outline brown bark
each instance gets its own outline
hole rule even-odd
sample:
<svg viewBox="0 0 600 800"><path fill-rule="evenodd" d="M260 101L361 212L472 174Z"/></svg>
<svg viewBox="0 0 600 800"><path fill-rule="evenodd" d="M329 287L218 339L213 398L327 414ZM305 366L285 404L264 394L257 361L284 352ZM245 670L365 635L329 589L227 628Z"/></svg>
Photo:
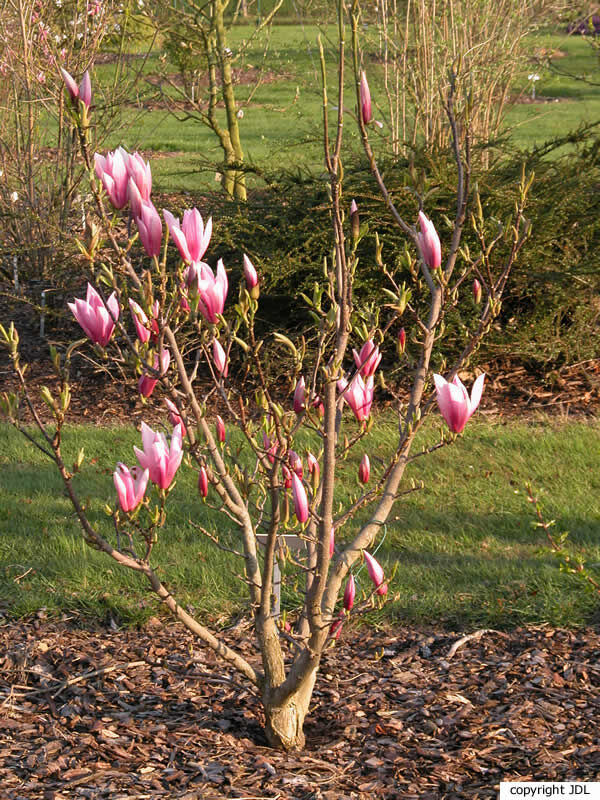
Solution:
<svg viewBox="0 0 600 800"><path fill-rule="evenodd" d="M317 667L307 674L296 692L280 703L275 701L270 690L263 695L263 702L265 713L265 732L270 746L288 751L295 749L302 749L305 744L305 737L303 731L304 721L307 714L317 674Z"/></svg>

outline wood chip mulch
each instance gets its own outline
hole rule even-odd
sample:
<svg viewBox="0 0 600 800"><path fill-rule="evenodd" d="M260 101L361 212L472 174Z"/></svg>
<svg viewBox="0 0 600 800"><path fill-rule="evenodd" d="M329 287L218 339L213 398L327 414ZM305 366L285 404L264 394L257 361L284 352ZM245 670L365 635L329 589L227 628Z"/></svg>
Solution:
<svg viewBox="0 0 600 800"><path fill-rule="evenodd" d="M595 630L518 629L509 633L489 631L461 642L461 633L396 628L383 631L351 627L325 656L306 728L307 746L303 752L285 754L267 748L260 727L261 708L254 693L179 626L162 627L154 617L141 631L77 627L73 622L4 620L0 627L0 797L4 800L38 799L47 800L174 798L207 798L365 800L372 798L495 798L500 780L597 780L600 770L600 634ZM249 629L244 624L226 633L228 641L250 655Z"/></svg>

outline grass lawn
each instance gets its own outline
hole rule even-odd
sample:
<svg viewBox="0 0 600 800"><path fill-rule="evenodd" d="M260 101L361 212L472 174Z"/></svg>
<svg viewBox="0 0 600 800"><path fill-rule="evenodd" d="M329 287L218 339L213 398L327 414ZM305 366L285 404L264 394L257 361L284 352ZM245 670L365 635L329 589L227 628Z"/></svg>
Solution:
<svg viewBox="0 0 600 800"><path fill-rule="evenodd" d="M256 174L249 174L249 185L262 185L264 178L280 170L320 172L323 167L321 132L322 107L317 39L320 33L325 44L330 78L330 102L334 103L336 26L296 25L274 25L266 51L267 33L261 34L250 47L245 66L259 69L262 81L256 90L253 84L240 84L236 89L237 102L244 114L240 124L246 163ZM531 95L531 84L526 77L534 72L539 75L535 93L545 101L533 103L518 101L508 107L506 124L511 145L523 149L541 145L600 118L600 71L597 52L586 37L538 32L530 35L528 41L531 58L518 75L513 94L517 98ZM102 149L123 145L128 149L171 154L151 159L155 186L160 191L203 191L217 188L215 165L222 161L222 153L213 132L196 120L179 121L163 107L145 111L141 104L156 90L143 80L137 89L140 99L123 109L123 129L109 137ZM378 114L385 122L385 103L379 67L372 63L369 76L374 101L380 100ZM161 64L158 51L149 58L144 70L145 77L166 73L174 76L176 68L168 62ZM235 26L229 42L234 50L252 34L253 26ZM360 149L353 124L346 125L346 144L352 149ZM351 74L348 68L346 104L351 111L355 105ZM97 80L108 81L113 74L111 64L97 67ZM552 67L545 66L539 55L553 52ZM376 149L376 135L385 140L387 125L382 132L374 131ZM163 90L172 96L173 90L163 84Z"/></svg>
<svg viewBox="0 0 600 800"><path fill-rule="evenodd" d="M554 138L559 138L576 129L583 124L589 124L600 120L600 64L597 51L587 37L540 33L530 37L532 58L531 64L521 74L516 90L526 95L531 95L531 84L527 79L528 74L537 74L541 78L536 83L536 95L549 102L512 104L505 120L511 133L511 141L518 147L527 149L541 145ZM536 62L535 55L543 52L555 54L551 67Z"/></svg>
<svg viewBox="0 0 600 800"><path fill-rule="evenodd" d="M427 487L400 500L385 532L378 556L389 570L398 563L383 616L387 621L420 623L443 622L451 625L508 627L527 622L577 626L598 618L598 598L581 579L561 572L556 558L548 551L543 532L532 528L532 512L522 488L529 479L540 491L548 518L556 518L556 531L570 530L570 551L583 554L597 576L600 559L600 474L597 467L600 448L599 423L529 423L479 420L470 422L461 442L413 462L409 477L424 480ZM45 607L51 614L73 610L101 617L112 616L133 623L156 613L157 604L139 577L122 569L83 543L76 519L49 462L9 427L0 428L5 444L0 455L0 604L18 616ZM214 621L231 616L246 606L242 584L236 578L242 565L202 536L189 522L196 520L226 540L232 535L229 521L199 501L192 472L181 468L170 502L171 513L154 554L162 577L182 604L192 606ZM110 536L111 521L103 511L104 503L114 501L112 474L116 460L133 463L132 447L140 438L133 429L85 427L68 430L65 450L74 457L81 444L90 460L77 481L82 498L86 498L92 522ZM376 456L388 449L394 435L393 424L383 421L372 430L368 447L376 471ZM353 462L338 498L344 502L359 489ZM293 585L283 587L283 606L292 609L298 604ZM438 435L433 421L422 435L418 448ZM368 585L364 568L357 573L359 587Z"/></svg>

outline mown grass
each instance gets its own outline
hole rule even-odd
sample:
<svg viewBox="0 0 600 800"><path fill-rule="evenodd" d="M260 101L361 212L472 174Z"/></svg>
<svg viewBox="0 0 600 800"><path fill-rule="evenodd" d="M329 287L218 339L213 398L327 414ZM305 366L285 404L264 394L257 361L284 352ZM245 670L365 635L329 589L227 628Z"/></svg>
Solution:
<svg viewBox="0 0 600 800"><path fill-rule="evenodd" d="M535 103L515 103L509 108L506 119L512 143L523 149L538 147L555 138L559 138L583 125L600 120L600 63L597 49L589 37L573 36L554 33L538 33L528 38L531 61L521 72L515 88L515 95L531 95L531 83L527 77L535 73L541 78L536 83L536 96L545 100ZM563 147L552 154L556 156L565 151ZM551 54L551 59L549 64L544 54Z"/></svg>
<svg viewBox="0 0 600 800"><path fill-rule="evenodd" d="M253 84L241 84L236 87L236 97L244 115L240 125L250 186L261 185L266 177L283 170L320 172L323 164L321 130L322 104L317 39L320 34L325 45L329 75L331 100L334 104L336 27L311 25L275 25L269 35L263 33L250 45L245 64L262 70L262 81L255 93ZM517 148L528 149L565 135L580 126L600 119L600 72L597 52L587 38L555 33L538 32L528 37L527 44L531 57L518 74L505 120L510 144ZM156 90L144 80L150 75L175 74L176 69L168 60L162 64L158 51L150 56L143 70L145 77L137 88L138 98L123 109L123 127L112 135L102 146L112 148L121 143L130 150L172 154L168 157L152 159L155 186L160 191L203 191L218 188L215 176L222 152L214 134L197 120L180 121L164 108L143 109L143 104ZM374 101L382 99L377 115L385 122L385 106L380 67L373 63L368 70ZM233 27L230 36L230 44L234 52L253 34L252 24ZM532 93L528 74L540 74L535 93L546 102L526 103L519 99ZM351 72L348 68L346 106L351 111L355 106ZM100 64L96 74L100 81L111 81L113 66ZM346 126L347 145L359 150L354 125ZM385 147L386 129L373 132L383 140L375 148ZM554 54L551 66L545 63L545 54ZM172 97L173 91L163 82L163 92ZM565 151L555 150L553 156Z"/></svg>
<svg viewBox="0 0 600 800"><path fill-rule="evenodd" d="M562 573L541 532L532 528L532 510L522 491L527 480L539 487L548 517L557 519L557 530L569 530L572 553L583 553L597 574L600 561L600 427L597 423L495 422L481 420L471 423L461 442L412 463L410 476L425 482L426 488L399 501L382 538L378 556L389 571L398 564L383 617L389 621L508 627L527 622L577 626L598 618L598 598L581 579ZM138 575L125 571L83 543L75 516L49 461L8 427L1 428L4 444L0 459L0 603L17 617L44 608L50 613L74 611L136 623L156 613L157 604ZM181 469L171 498L168 524L161 533L153 561L160 566L160 575L182 604L196 608L206 619L226 618L247 608L240 560L220 550L192 526L196 521L228 541L234 538L229 520L199 501L192 471ZM111 520L104 514L103 505L114 500L112 473L116 459L133 463L132 446L140 440L137 432L128 428L78 427L66 432L66 451L73 456L82 444L91 460L76 481L81 495L86 499L91 521L111 537ZM378 458L388 452L394 437L393 425L385 420L375 427L367 444L376 471ZM339 500L343 503L358 490L356 467L362 452L348 466L348 476L340 485ZM297 599L292 580L283 591L283 605L293 609ZM419 447L432 441L438 431L433 423L422 436ZM360 587L368 588L364 569L357 574Z"/></svg>

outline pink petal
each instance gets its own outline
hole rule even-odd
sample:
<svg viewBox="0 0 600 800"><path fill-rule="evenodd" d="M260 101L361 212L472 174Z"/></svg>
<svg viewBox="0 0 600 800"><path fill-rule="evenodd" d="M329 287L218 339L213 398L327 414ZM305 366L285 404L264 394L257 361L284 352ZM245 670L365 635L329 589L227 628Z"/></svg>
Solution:
<svg viewBox="0 0 600 800"><path fill-rule="evenodd" d="M469 416L473 414L478 407L480 403L484 387L485 377L485 373L482 373L475 381L471 390L470 407L470 411Z"/></svg>

